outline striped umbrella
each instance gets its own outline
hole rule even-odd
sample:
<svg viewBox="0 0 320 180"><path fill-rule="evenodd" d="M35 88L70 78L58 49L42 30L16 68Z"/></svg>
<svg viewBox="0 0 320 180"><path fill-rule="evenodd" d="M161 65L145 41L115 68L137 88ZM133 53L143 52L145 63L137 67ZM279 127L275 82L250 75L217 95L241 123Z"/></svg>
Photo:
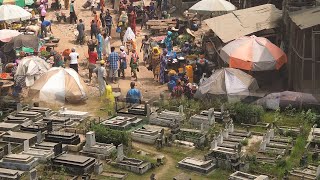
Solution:
<svg viewBox="0 0 320 180"><path fill-rule="evenodd" d="M287 57L285 53L278 47L272 43L268 39L261 37L252 36L248 37L247 36L240 38L233 41L224 46L221 50L220 53L222 59L229 64L229 67L247 70L252 71L257 71L276 70L280 69L283 64L287 63Z"/></svg>
<svg viewBox="0 0 320 180"><path fill-rule="evenodd" d="M40 101L53 102L63 102L67 101L71 103L76 103L87 100L87 87L86 85L77 72L70 68L59 68L55 67L52 68L40 77L29 90L29 95L33 97L38 97Z"/></svg>

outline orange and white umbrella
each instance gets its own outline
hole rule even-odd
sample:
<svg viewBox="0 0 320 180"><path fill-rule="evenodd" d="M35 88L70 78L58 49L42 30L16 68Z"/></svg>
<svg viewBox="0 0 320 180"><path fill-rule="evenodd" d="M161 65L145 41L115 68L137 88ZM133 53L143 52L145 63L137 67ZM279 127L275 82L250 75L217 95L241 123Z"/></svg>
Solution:
<svg viewBox="0 0 320 180"><path fill-rule="evenodd" d="M0 41L4 42L8 42L13 38L21 34L21 33L15 30L6 29L2 29L1 31L0 29Z"/></svg>
<svg viewBox="0 0 320 180"><path fill-rule="evenodd" d="M257 71L276 70L280 69L283 64L287 63L287 57L285 53L278 47L272 43L267 39L262 37L250 36L250 37L246 36L235 40L231 42L226 45L221 49L220 54L223 60L229 64L229 67L252 71Z"/></svg>

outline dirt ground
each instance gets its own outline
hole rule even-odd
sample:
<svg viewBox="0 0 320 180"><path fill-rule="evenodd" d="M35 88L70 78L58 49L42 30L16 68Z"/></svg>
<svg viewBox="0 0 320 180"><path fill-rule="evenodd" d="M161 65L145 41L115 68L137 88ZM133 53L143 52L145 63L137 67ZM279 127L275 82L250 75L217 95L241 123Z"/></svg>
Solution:
<svg viewBox="0 0 320 180"><path fill-rule="evenodd" d="M86 44L84 45L80 45L75 42L76 36L75 38L74 32L77 25L72 25L67 22L58 23L56 19L55 15L53 11L48 11L46 19L49 20L53 20L52 30L54 37L60 38L59 46L54 49L61 53L64 49L75 47L80 56L79 64L85 61L88 56L87 52L88 48ZM140 53L140 72L138 72L138 76L137 87L142 93L143 98L147 99L159 96L160 92L161 92L167 89L166 85L161 85L153 80L153 75L151 71L148 71L146 67L142 61L142 53ZM101 103L100 99L96 97L99 95L98 91L97 84L94 79L92 84L88 84L89 88L89 98L86 104L70 105L71 104L64 105L71 109L75 108L78 110L83 110L93 112L98 108ZM84 21L86 33L86 40L90 39L90 23L93 18L92 12L88 9L83 9L82 6L86 0L75 0L75 9L78 19L82 19ZM110 84L114 87L120 87L122 93L125 97L126 92L130 89L130 83L132 80L130 74L130 66L126 70L126 79L121 79L115 84ZM119 48L121 44L119 34L115 32L116 27L113 26L111 36L112 36L111 45L112 46L116 47L116 51L119 52ZM146 32L146 30L140 30L140 26L138 23L137 28L137 46L138 48L137 52L139 52L141 46L141 42L142 38ZM80 76L82 76L85 81L88 80L88 69L80 66L79 71ZM111 6L111 4L107 3L107 7L104 9L110 9L113 17L114 24L117 24L118 14L113 13ZM65 2L61 1L63 9L62 11L66 13L67 16L69 16L69 10L64 10L64 3Z"/></svg>

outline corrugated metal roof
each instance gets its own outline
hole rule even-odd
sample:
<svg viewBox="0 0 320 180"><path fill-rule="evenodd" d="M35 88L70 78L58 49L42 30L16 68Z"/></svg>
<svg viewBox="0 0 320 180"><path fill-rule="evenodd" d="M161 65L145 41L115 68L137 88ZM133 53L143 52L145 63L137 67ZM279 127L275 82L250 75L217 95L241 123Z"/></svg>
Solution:
<svg viewBox="0 0 320 180"><path fill-rule="evenodd" d="M205 20L205 22L224 43L228 42L237 38L259 31L273 28L278 27L280 21L282 16L282 11L278 9L272 4L267 4L263 5L250 8L239 10L234 11L225 15L220 16Z"/></svg>
<svg viewBox="0 0 320 180"><path fill-rule="evenodd" d="M293 12L289 14L289 15L291 19L300 29L304 29L312 27L320 24L320 6L312 8Z"/></svg>

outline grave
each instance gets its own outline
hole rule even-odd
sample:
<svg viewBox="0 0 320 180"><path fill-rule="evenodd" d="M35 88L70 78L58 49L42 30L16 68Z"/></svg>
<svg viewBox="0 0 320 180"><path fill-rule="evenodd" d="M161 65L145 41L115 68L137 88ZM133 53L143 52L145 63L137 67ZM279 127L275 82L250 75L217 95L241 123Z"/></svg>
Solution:
<svg viewBox="0 0 320 180"><path fill-rule="evenodd" d="M127 130L134 126L136 126L142 122L143 120L141 118L126 116L117 116L112 118L111 118L102 122L101 124L111 129L122 130Z"/></svg>
<svg viewBox="0 0 320 180"><path fill-rule="evenodd" d="M21 111L19 112L18 112L14 115L17 117L23 117L28 118L33 121L35 122L41 120L43 117L44 116L40 114L42 113L36 112L25 111Z"/></svg>
<svg viewBox="0 0 320 180"><path fill-rule="evenodd" d="M210 111L213 111L213 114L215 118L216 119L220 121L224 120L223 119L223 113L225 113L227 112L224 112L224 108L216 109L218 108L210 108L209 110L205 110L200 112L200 115L207 116L208 116Z"/></svg>
<svg viewBox="0 0 320 180"><path fill-rule="evenodd" d="M36 112L40 113L45 117L49 115L50 116L56 115L57 113L53 111L51 110L53 109L41 107L30 107L28 111L32 112Z"/></svg>
<svg viewBox="0 0 320 180"><path fill-rule="evenodd" d="M31 124L32 122L29 118L23 117L17 117L12 115L8 115L5 119L4 117L4 122L8 123L23 124Z"/></svg>
<svg viewBox="0 0 320 180"><path fill-rule="evenodd" d="M201 173L206 174L210 172L215 168L215 163L214 165L213 160L209 160L205 161L197 159L191 158L192 157L187 157L182 160L178 162L178 166L181 168L183 168L194 171Z"/></svg>
<svg viewBox="0 0 320 180"><path fill-rule="evenodd" d="M143 174L148 171L151 167L151 163L149 162L148 162L133 158L128 158L124 156L123 151L123 147L121 143L117 148L117 157L116 162L111 163L113 164L113 165L126 170L139 174Z"/></svg>
<svg viewBox="0 0 320 180"><path fill-rule="evenodd" d="M46 141L39 143L36 144L31 148L40 149L54 151L54 150L58 145L59 147L59 143L49 142L44 142ZM63 151L67 151L68 147L67 149L67 145L63 144L62 145L61 150Z"/></svg>
<svg viewBox="0 0 320 180"><path fill-rule="evenodd" d="M172 127L179 124L186 119L185 115L183 111L183 107L181 106L179 106L179 112L173 111L171 111L165 110L159 113L155 117L151 118L150 117L149 123L155 125L166 127Z"/></svg>
<svg viewBox="0 0 320 180"><path fill-rule="evenodd" d="M21 125L20 129L23 131L30 132L43 132L47 130L47 124L31 124L27 125Z"/></svg>
<svg viewBox="0 0 320 180"><path fill-rule="evenodd" d="M96 163L96 162L95 158L88 157L84 156L68 154L60 154L60 155L52 159L53 166L58 167L64 166L63 167L68 171L77 175L87 173L91 173L94 171L94 167Z"/></svg>
<svg viewBox="0 0 320 180"><path fill-rule="evenodd" d="M12 169L0 168L0 179L7 180L19 180L24 173L24 171L14 170Z"/></svg>
<svg viewBox="0 0 320 180"><path fill-rule="evenodd" d="M209 116L199 115L195 115L191 116L189 121L190 123L194 128L201 129L201 127L202 125L204 130L208 130L212 127L214 126L215 120L214 116L210 115ZM211 112L210 114L212 114Z"/></svg>
<svg viewBox="0 0 320 180"><path fill-rule="evenodd" d="M80 142L80 138L78 134L63 132L57 131L53 131L45 134L45 141L58 143L61 142L63 143L61 144L78 145Z"/></svg>
<svg viewBox="0 0 320 180"><path fill-rule="evenodd" d="M243 172L239 171L237 171L233 173L229 176L229 180L269 180L269 177L264 175L258 175L258 176Z"/></svg>
<svg viewBox="0 0 320 180"><path fill-rule="evenodd" d="M110 156L111 154L111 153L116 151L116 147L112 144L101 143L97 143L95 139L95 132L93 131L89 131L91 132L86 133L86 143L81 152L82 154L86 154L91 155L97 158L101 158L105 159L105 158Z"/></svg>
<svg viewBox="0 0 320 180"><path fill-rule="evenodd" d="M1 142L0 140L0 159L1 159L6 155L10 154L12 150L11 144L8 142Z"/></svg>
<svg viewBox="0 0 320 180"><path fill-rule="evenodd" d="M20 128L20 124L12 123L1 122L0 125L0 131L18 131Z"/></svg>
<svg viewBox="0 0 320 180"><path fill-rule="evenodd" d="M29 171L34 168L38 164L38 160L34 156L21 154L8 154L10 155L6 155L3 159L0 160L0 167L5 168L18 170L25 171Z"/></svg>
<svg viewBox="0 0 320 180"><path fill-rule="evenodd" d="M320 152L320 128L318 128L315 126L313 127L312 127L308 137L308 140L307 149L312 152Z"/></svg>
<svg viewBox="0 0 320 180"><path fill-rule="evenodd" d="M173 176L173 180L191 180L191 178L187 175L183 173L180 173L180 174L174 177Z"/></svg>
<svg viewBox="0 0 320 180"><path fill-rule="evenodd" d="M87 112L80 111L76 111L68 110L67 108L63 107L59 110L58 115L58 116L63 117L76 118L80 119L84 119L88 117L89 115L89 113Z"/></svg>
<svg viewBox="0 0 320 180"><path fill-rule="evenodd" d="M21 132L7 131L3 136L3 140L9 142L23 143L26 140L28 140L30 145L32 145L36 143L37 141L37 134L29 133L25 132Z"/></svg>
<svg viewBox="0 0 320 180"><path fill-rule="evenodd" d="M142 116L147 116L148 110L149 112L150 110L150 105L148 104L133 104L133 105L127 108L122 108L117 111L118 114L128 114ZM149 110L148 109L149 107Z"/></svg>
<svg viewBox="0 0 320 180"><path fill-rule="evenodd" d="M40 162L46 162L52 158L54 157L54 152L50 150L46 150L34 148L28 148L26 149L22 152L22 154L34 156L36 159L37 157Z"/></svg>
<svg viewBox="0 0 320 180"><path fill-rule="evenodd" d="M174 139L176 139L182 141L186 141L194 143L194 144L199 146L204 144L206 137L205 132L204 132L200 130L193 129L189 129L181 128L179 132L176 134L174 134Z"/></svg>
<svg viewBox="0 0 320 180"><path fill-rule="evenodd" d="M113 179L117 179L122 180L126 179L127 175L127 173L121 172L109 171L105 171L107 172L103 172L101 175L108 178Z"/></svg>
<svg viewBox="0 0 320 180"><path fill-rule="evenodd" d="M131 139L134 141L140 142L148 144L154 144L159 137L160 136L159 131L155 130L150 130L142 128L140 128L132 132L131 133Z"/></svg>
<svg viewBox="0 0 320 180"><path fill-rule="evenodd" d="M70 117L66 117L52 116L47 116L49 117L44 117L42 121L39 121L39 123L45 123L45 124L49 122L52 122L52 125L55 127L73 127L77 125L79 123L74 122Z"/></svg>
<svg viewBox="0 0 320 180"><path fill-rule="evenodd" d="M311 180L315 180L319 179L320 175L320 166L314 166L308 165L307 167L303 168L299 168L293 169L290 171L289 172L288 178L291 179L300 179Z"/></svg>
<svg viewBox="0 0 320 180"><path fill-rule="evenodd" d="M281 137L275 137L274 134L274 129L271 129L267 131L267 132L264 136L263 140L261 141L260 148L259 152L270 154L271 153L276 155L280 155L284 156L292 147L292 140L291 138Z"/></svg>

